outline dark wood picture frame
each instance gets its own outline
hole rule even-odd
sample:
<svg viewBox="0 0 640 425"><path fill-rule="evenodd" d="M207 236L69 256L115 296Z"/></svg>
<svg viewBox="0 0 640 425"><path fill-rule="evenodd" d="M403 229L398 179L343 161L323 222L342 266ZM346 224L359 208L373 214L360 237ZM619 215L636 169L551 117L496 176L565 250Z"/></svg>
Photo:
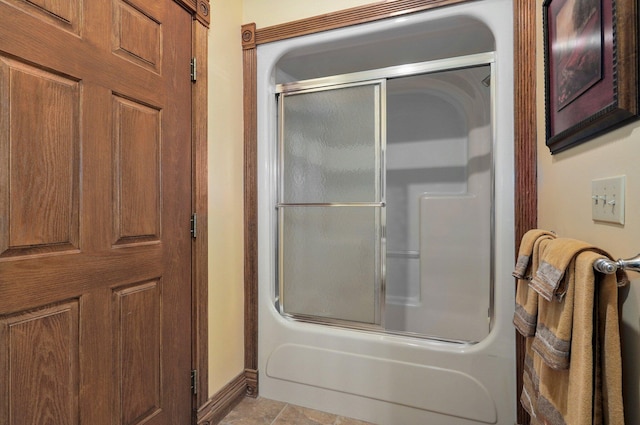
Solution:
<svg viewBox="0 0 640 425"><path fill-rule="evenodd" d="M637 0L544 0L543 7L545 79L545 101L546 143L552 154L562 151L619 127L639 118L638 65L638 29Z"/></svg>

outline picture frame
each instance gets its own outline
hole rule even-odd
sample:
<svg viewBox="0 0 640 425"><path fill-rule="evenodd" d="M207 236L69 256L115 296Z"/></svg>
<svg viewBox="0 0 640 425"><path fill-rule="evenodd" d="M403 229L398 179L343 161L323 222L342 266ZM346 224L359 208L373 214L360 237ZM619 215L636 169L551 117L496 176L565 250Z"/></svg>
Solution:
<svg viewBox="0 0 640 425"><path fill-rule="evenodd" d="M563 151L633 121L639 117L638 62L638 27L637 0L543 0L544 61L545 65L545 103L546 143L552 154Z"/></svg>

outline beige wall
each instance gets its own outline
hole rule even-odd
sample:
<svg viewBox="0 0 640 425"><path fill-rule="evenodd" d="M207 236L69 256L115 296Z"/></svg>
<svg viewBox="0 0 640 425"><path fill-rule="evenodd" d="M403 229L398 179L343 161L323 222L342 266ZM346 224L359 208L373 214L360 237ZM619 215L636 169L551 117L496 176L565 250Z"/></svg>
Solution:
<svg viewBox="0 0 640 425"><path fill-rule="evenodd" d="M211 2L211 23L209 35L209 124L208 129L209 205L209 362L209 396L215 393L244 370L244 311L243 296L244 290L243 237L243 149L242 94L242 56L240 44L240 26L242 22L242 2L235 0L217 0Z"/></svg>
<svg viewBox="0 0 640 425"><path fill-rule="evenodd" d="M244 370L244 313L243 296L244 292L243 255L243 153L242 88L242 54L240 44L240 25L254 21L259 28L369 3L372 0L216 0L211 2L211 22L209 36L209 151L208 155L209 181L209 396L213 395Z"/></svg>
<svg viewBox="0 0 640 425"><path fill-rule="evenodd" d="M539 227L556 231L560 236L581 239L594 244L608 251L615 257L630 257L640 252L640 124L632 124L566 151L552 156L545 144L544 109L544 84L538 84L538 203ZM623 355L625 382L626 423L640 423L639 407L640 363L640 277L637 273L631 273L632 282L630 291L624 305L624 317L623 336L625 351ZM596 223L591 218L591 181L595 179L626 174L626 191L625 226ZM541 14L539 14L538 31L538 83L544 83L544 64L542 51ZM537 0L538 10L542 10L542 0Z"/></svg>
<svg viewBox="0 0 640 425"><path fill-rule="evenodd" d="M367 4L376 3L376 0L243 0L244 8L243 23L256 23L257 28L262 28L287 22L306 18L314 16Z"/></svg>

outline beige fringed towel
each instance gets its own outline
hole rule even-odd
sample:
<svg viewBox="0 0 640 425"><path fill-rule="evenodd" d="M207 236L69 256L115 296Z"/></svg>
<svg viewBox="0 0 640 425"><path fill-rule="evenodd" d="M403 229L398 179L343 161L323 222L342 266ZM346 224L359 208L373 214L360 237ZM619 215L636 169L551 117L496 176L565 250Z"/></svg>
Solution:
<svg viewBox="0 0 640 425"><path fill-rule="evenodd" d="M539 276L534 268L536 261L532 261L529 280L525 274L518 284L518 292L527 291L527 297L517 296L517 303L527 298L530 309L534 292L538 295L535 331L533 337L530 331L523 335L527 336L521 403L531 416L533 424L557 425L624 424L622 397L621 356L617 297L618 289L615 275L602 275L594 271L593 264L596 260L603 257L603 252L582 242L564 238L553 239L548 233L539 233L537 239L543 238L535 245L537 252L532 252L531 258L537 258L537 265L546 264L556 268L555 276L560 276L554 289L544 295L553 294L550 301L541 296L531 284L525 289L523 283L533 281L535 276ZM527 308L517 304L514 321L519 331L517 310Z"/></svg>
<svg viewBox="0 0 640 425"><path fill-rule="evenodd" d="M534 229L527 232L522 239L513 276L517 278L516 304L514 318L514 325L521 334L526 337L534 336L537 322L538 306L538 293L529 287L529 283L532 279L532 274L538 269L539 259L539 253L545 248L547 243L556 236L552 233L545 230Z"/></svg>

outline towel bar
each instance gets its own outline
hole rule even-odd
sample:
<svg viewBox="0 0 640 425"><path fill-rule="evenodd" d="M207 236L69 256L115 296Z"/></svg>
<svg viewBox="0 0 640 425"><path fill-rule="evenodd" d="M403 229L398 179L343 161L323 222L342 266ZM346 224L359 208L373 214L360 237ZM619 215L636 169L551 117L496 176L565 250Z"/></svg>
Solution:
<svg viewBox="0 0 640 425"><path fill-rule="evenodd" d="M638 255L632 258L624 260L623 259L619 259L616 261L605 259L600 259L595 261L593 267L598 271L607 274L611 274L615 273L619 269L628 270L638 272L640 272L640 253Z"/></svg>

